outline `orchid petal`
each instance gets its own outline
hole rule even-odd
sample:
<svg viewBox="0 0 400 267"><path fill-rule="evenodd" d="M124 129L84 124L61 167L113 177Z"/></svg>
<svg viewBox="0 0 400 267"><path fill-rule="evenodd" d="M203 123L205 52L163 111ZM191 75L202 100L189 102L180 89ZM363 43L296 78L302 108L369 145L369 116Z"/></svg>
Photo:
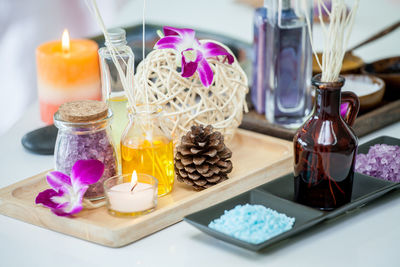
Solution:
<svg viewBox="0 0 400 267"><path fill-rule="evenodd" d="M67 202L60 204L59 207L51 209L51 211L55 214L59 216L68 216L73 214L75 213L67 212L65 211L65 207L67 207L69 203Z"/></svg>
<svg viewBox="0 0 400 267"><path fill-rule="evenodd" d="M167 36L162 38L155 44L154 48L159 49L166 49L168 48L175 49L177 50L182 42L182 38L175 36Z"/></svg>
<svg viewBox="0 0 400 267"><path fill-rule="evenodd" d="M349 104L350 103L345 102L341 104L340 107L340 114L342 118L345 118L346 116Z"/></svg>
<svg viewBox="0 0 400 267"><path fill-rule="evenodd" d="M71 173L71 181L74 187L78 186L79 188L83 185L87 185L95 183L100 179L103 174L104 170L104 165L101 161L97 160L79 160L77 161L76 161L72 168Z"/></svg>
<svg viewBox="0 0 400 267"><path fill-rule="evenodd" d="M185 62L183 58L182 59L182 71L181 76L187 78L187 77L191 77L196 71L198 67L198 63L196 62Z"/></svg>
<svg viewBox="0 0 400 267"><path fill-rule="evenodd" d="M212 57L225 56L229 64L234 63L234 57L227 49L220 45L213 42L208 42L201 44L195 37L195 31L191 29L181 29L165 26L163 29L165 37L161 38L154 47L159 49L170 48L175 49L181 57L177 56L177 65L181 64L182 71L181 74L182 77L191 77L196 71L199 75L200 80L204 86L208 87L212 84L214 76L212 69L206 59Z"/></svg>
<svg viewBox="0 0 400 267"><path fill-rule="evenodd" d="M68 204L66 203L61 203L61 204L55 201L54 202L54 198L61 197L65 194L62 192L58 192L52 189L48 189L41 192L39 193L35 200L36 205L37 204L41 204L46 207L50 208L53 213L59 216L66 216L71 214L69 214L64 212L63 209Z"/></svg>
<svg viewBox="0 0 400 267"><path fill-rule="evenodd" d="M48 184L53 188L57 190L67 185L71 186L71 182L70 177L63 173L58 171L51 171L53 172L49 172L46 177Z"/></svg>
<svg viewBox="0 0 400 267"><path fill-rule="evenodd" d="M56 209L61 204L54 202L52 198L56 196L61 196L63 193L55 191L56 190L50 189L48 189L43 191L38 194L35 200L35 204L41 204L46 207L53 209Z"/></svg>
<svg viewBox="0 0 400 267"><path fill-rule="evenodd" d="M73 214L71 213L66 213L59 209L52 209L51 211L55 214L59 216L69 216Z"/></svg>
<svg viewBox="0 0 400 267"><path fill-rule="evenodd" d="M199 62L198 66L197 71L199 75L200 79L202 83L205 87L209 87L212 83L213 79L213 72L209 64L205 58L204 58Z"/></svg>
<svg viewBox="0 0 400 267"><path fill-rule="evenodd" d="M57 215L60 216L66 216L71 215L71 213L67 213L63 211L64 209L68 204L69 203L62 203L58 205L59 206L55 208L51 208L51 212L52 212Z"/></svg>
<svg viewBox="0 0 400 267"><path fill-rule="evenodd" d="M104 170L104 164L98 160L77 160L71 169L71 178L65 174L58 171L51 172L46 176L48 184L55 189L48 189L43 191L38 194L35 200L35 204L41 204L46 207L50 208L53 213L59 216L68 216L79 212L83 209L82 200L90 184L96 183L102 177Z"/></svg>
<svg viewBox="0 0 400 267"><path fill-rule="evenodd" d="M203 57L200 51L196 52L196 50L192 49L187 49L181 53L182 57L182 72L181 76L184 77L191 77L196 71L198 67L198 62L200 62ZM190 55L194 57L196 58L191 58L184 55ZM189 51L192 54L188 54Z"/></svg>
<svg viewBox="0 0 400 267"><path fill-rule="evenodd" d="M165 37L162 38L156 43L155 48L160 49L171 48L177 50L179 54L186 49L191 48L196 48L200 47L200 43L195 37L195 31L191 29L181 29L170 27L163 27Z"/></svg>
<svg viewBox="0 0 400 267"><path fill-rule="evenodd" d="M65 216L74 214L79 212L83 209L82 202L83 197L88 187L88 185L83 185L76 193L70 194L65 194L67 195L53 197L53 201L56 202L62 202L59 207L55 208L57 209L52 209L52 212L59 216Z"/></svg>
<svg viewBox="0 0 400 267"><path fill-rule="evenodd" d="M75 199L74 200L70 202L69 213L73 213L71 214L77 213L81 211L83 207L82 204L82 200L86 191L88 187L89 186L83 186L78 192Z"/></svg>
<svg viewBox="0 0 400 267"><path fill-rule="evenodd" d="M195 31L193 29L183 28L177 28L166 26L164 26L163 29L164 35L167 36L175 36L177 35L183 38L187 38L194 39L195 35Z"/></svg>
<svg viewBox="0 0 400 267"><path fill-rule="evenodd" d="M205 42L207 43L201 44L201 49L203 53L203 56L206 58L218 56L227 56L228 62L230 64L232 64L234 62L234 58L226 49L219 45L215 43L211 42Z"/></svg>

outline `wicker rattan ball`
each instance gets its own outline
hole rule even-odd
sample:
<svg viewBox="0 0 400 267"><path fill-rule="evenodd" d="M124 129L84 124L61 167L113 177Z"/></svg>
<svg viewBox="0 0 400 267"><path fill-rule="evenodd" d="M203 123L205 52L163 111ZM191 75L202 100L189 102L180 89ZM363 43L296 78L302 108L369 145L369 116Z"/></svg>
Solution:
<svg viewBox="0 0 400 267"><path fill-rule="evenodd" d="M216 130L221 132L224 136L226 141L231 140L236 130L241 123L244 111L247 111L245 96L248 91L248 83L246 75L236 59L232 65L225 62L225 57L211 58L207 59L214 73L214 79L212 84L207 88L201 82L197 73L188 79L181 76L180 69L177 58L176 51L171 49L164 49L160 50L154 50L150 52L138 67L136 75L136 86L135 95L136 103L145 103L144 99L147 97L148 103L163 106L164 115L168 118L166 127L170 130L174 139L175 143L194 125L212 125ZM224 47L232 54L228 48L220 43L212 41ZM199 42L205 42L211 40L202 40Z"/></svg>

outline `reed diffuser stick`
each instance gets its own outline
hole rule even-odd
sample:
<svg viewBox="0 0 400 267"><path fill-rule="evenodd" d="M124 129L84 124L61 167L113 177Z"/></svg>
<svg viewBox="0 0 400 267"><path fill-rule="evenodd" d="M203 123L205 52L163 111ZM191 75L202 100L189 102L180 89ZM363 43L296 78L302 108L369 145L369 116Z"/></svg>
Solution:
<svg viewBox="0 0 400 267"><path fill-rule="evenodd" d="M312 48L316 60L322 72L321 81L326 82L334 82L338 80L344 56L347 48L354 22L356 12L359 4L359 0L355 0L354 4L349 13L344 0L332 0L332 6L330 12L328 9L323 1L324 0L317 0L317 4L319 15L319 19L323 34L324 44L322 55L322 64L313 45L313 40L310 19L307 12L305 12L307 25ZM327 26L323 20L322 15L323 10L327 13L329 18L329 25ZM302 1L303 9L306 5L305 0L304 0Z"/></svg>
<svg viewBox="0 0 400 267"><path fill-rule="evenodd" d="M146 0L143 0L142 18L142 47L143 45L142 52L142 60L144 63L145 57L145 14L146 4ZM145 102L147 109L147 111L149 111L148 108L148 85L146 81L144 84L145 98L144 104ZM142 78L145 79L145 77Z"/></svg>
<svg viewBox="0 0 400 267"><path fill-rule="evenodd" d="M135 99L133 95L134 83L135 85L134 76L134 71L125 61L114 46L111 41L106 27L99 11L96 0L86 0L86 3L89 9L96 19L96 20L102 31L105 38L105 43L107 48L110 53L113 63L114 63L119 75L124 91L127 96L128 100L128 104L131 110L135 110L136 103ZM121 61L128 69L125 75L121 65Z"/></svg>

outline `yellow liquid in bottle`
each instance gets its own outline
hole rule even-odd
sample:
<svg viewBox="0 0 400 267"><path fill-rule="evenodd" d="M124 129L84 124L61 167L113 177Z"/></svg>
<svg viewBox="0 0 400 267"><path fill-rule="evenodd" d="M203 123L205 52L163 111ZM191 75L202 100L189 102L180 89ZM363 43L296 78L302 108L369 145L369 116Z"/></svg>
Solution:
<svg viewBox="0 0 400 267"><path fill-rule="evenodd" d="M154 176L158 181L158 196L162 196L169 193L172 189L174 182L174 165L173 142L165 137L158 137L151 141L146 140L140 144L130 144L129 139L121 143L122 167L122 174L131 174L135 170L139 173L145 173ZM128 180L123 182L130 182L130 175Z"/></svg>
<svg viewBox="0 0 400 267"><path fill-rule="evenodd" d="M120 96L116 97L108 98L108 104L112 111L113 117L111 127L112 137L116 150L118 163L119 165L119 170L121 170L121 154L120 143L122 134L124 130L128 123L128 110L127 105L128 99L124 96Z"/></svg>

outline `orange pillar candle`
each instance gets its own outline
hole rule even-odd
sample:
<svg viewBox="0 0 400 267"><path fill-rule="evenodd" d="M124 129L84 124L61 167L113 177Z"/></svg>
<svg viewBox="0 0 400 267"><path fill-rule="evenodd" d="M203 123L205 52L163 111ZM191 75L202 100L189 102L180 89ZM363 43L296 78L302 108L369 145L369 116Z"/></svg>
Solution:
<svg viewBox="0 0 400 267"><path fill-rule="evenodd" d="M63 34L62 41L56 41L45 43L39 46L36 51L38 96L39 96L41 118L45 123L49 124L53 123L53 114L57 111L59 106L65 102L77 100L83 100L87 99L94 100L100 100L101 96L100 73L98 55L98 46L94 41L88 40L69 40L68 32L65 30Z"/></svg>

